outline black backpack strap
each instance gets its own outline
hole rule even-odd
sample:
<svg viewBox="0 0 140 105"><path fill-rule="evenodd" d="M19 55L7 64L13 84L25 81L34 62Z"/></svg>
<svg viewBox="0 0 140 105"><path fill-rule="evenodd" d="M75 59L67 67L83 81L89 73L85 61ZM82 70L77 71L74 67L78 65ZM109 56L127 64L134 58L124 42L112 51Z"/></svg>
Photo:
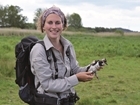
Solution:
<svg viewBox="0 0 140 105"><path fill-rule="evenodd" d="M46 50L46 48L44 42L45 41L40 41L36 42L39 43L44 47L47 58L47 59L50 64L51 58L50 57L50 53L52 53L52 55L54 62L55 72L56 70L55 75L55 79L59 78L58 77L58 71L57 60L55 56L53 51L51 50L53 49Z"/></svg>
<svg viewBox="0 0 140 105"><path fill-rule="evenodd" d="M57 60L52 50L51 50L54 62L54 66L56 71L55 74L55 79L59 78L58 77L58 71Z"/></svg>
<svg viewBox="0 0 140 105"><path fill-rule="evenodd" d="M70 46L69 46L66 51L66 54L69 59L70 63L71 70L70 75L73 75L74 74L72 69L70 55L71 57L70 50Z"/></svg>
<svg viewBox="0 0 140 105"><path fill-rule="evenodd" d="M70 47L68 47L66 51L66 54L70 61Z"/></svg>
<svg viewBox="0 0 140 105"><path fill-rule="evenodd" d="M52 49L50 49L47 51L45 46L44 41L39 41L36 43L39 43L44 47L47 58L47 59L50 64L51 59L50 58L50 51L48 51Z"/></svg>

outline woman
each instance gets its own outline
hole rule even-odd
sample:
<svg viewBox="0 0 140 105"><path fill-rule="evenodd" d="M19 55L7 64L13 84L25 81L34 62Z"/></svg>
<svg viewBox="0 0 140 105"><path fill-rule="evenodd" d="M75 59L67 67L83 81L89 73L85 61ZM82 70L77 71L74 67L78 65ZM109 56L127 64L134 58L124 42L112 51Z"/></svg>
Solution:
<svg viewBox="0 0 140 105"><path fill-rule="evenodd" d="M45 45L46 49L44 50L43 46L39 43L34 46L30 54L31 68L32 71L35 76L35 85L37 88L37 94L35 98L35 105L74 105L77 98L73 87L79 83L80 82L84 82L92 80L94 76L91 72L85 72L87 69L87 67L79 67L77 60L76 62L76 57L75 53L74 48L70 41L69 41L62 36L61 35L63 30L66 28L67 24L66 17L65 17L63 12L57 7L53 6L45 11L40 18L40 25L41 31L46 33L46 34L43 40ZM49 50L50 48L53 52L51 55L50 60L51 58L51 62L48 62L45 52L45 50ZM53 53L57 59L56 65L58 69L58 76L56 79L55 76L56 70L53 57ZM70 56L68 57L66 53L69 48Z"/></svg>

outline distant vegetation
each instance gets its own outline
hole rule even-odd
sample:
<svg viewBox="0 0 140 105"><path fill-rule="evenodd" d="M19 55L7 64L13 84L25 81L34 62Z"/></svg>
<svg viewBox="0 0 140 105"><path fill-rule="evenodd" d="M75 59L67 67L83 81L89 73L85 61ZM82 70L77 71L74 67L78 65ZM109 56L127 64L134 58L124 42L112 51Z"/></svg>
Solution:
<svg viewBox="0 0 140 105"><path fill-rule="evenodd" d="M10 5L5 5L7 6L0 5L0 28L9 28L14 27L12 28L28 29L37 29L36 23L37 23L39 17L45 9L39 8L38 7L34 13L35 16L33 20L33 23L28 23L27 20L28 22L28 17L26 16L24 16L20 13L24 10L22 9L18 6ZM120 28L111 28L97 27L93 28L89 27L84 27L82 24L82 20L81 16L77 13L73 13L71 14L67 14L66 19L67 17L68 25L67 31L71 31L76 32L78 31L83 32L91 32L95 33L102 32L118 32L122 34L124 32L133 32L132 30Z"/></svg>
<svg viewBox="0 0 140 105"><path fill-rule="evenodd" d="M69 35L76 35L74 34L81 35L86 35L101 36L140 36L140 33L136 32L125 32L118 30L117 30L114 32L97 32L99 33L95 32L90 32L82 31L84 32L80 31L76 30L78 31L74 30L76 31L69 31L66 29L67 30L63 32L63 35L66 35L64 34ZM12 28L0 28L0 36L8 36L6 35L11 36L17 36L32 35L41 35L41 36L45 34L43 33L41 33L40 30L30 29L26 29Z"/></svg>

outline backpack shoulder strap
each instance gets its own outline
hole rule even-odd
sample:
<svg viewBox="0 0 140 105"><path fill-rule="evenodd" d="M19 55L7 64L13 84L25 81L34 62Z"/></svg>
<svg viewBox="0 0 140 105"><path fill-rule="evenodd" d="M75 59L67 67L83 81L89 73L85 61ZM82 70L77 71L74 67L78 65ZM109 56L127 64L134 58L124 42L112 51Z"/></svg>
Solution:
<svg viewBox="0 0 140 105"><path fill-rule="evenodd" d="M47 52L46 49L44 42L45 41L39 41L36 43L39 43L44 47L47 58L47 59L50 64L51 59L50 58L50 51L48 51L52 49L49 49Z"/></svg>
<svg viewBox="0 0 140 105"><path fill-rule="evenodd" d="M52 53L52 55L54 62L55 71L56 71L55 75L55 79L59 78L58 77L58 71L57 60L52 50L53 49L46 50L46 48L44 42L45 41L40 41L36 42L39 43L44 47L47 58L47 59L50 64L51 59L50 58L50 53Z"/></svg>
<svg viewBox="0 0 140 105"><path fill-rule="evenodd" d="M71 70L70 75L73 75L74 74L71 63L72 62L70 57L71 55L70 50L70 46L69 46L66 51L66 54L69 59L70 63Z"/></svg>
<svg viewBox="0 0 140 105"><path fill-rule="evenodd" d="M70 61L70 47L68 47L66 51L66 54Z"/></svg>

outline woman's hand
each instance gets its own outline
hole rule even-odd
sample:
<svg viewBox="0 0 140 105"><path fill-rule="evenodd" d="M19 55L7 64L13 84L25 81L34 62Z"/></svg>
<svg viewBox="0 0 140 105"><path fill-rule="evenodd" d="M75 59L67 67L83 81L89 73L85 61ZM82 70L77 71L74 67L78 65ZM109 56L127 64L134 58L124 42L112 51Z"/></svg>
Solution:
<svg viewBox="0 0 140 105"><path fill-rule="evenodd" d="M80 82L86 82L92 80L94 76L93 73L89 72L80 72L76 74L77 77Z"/></svg>

